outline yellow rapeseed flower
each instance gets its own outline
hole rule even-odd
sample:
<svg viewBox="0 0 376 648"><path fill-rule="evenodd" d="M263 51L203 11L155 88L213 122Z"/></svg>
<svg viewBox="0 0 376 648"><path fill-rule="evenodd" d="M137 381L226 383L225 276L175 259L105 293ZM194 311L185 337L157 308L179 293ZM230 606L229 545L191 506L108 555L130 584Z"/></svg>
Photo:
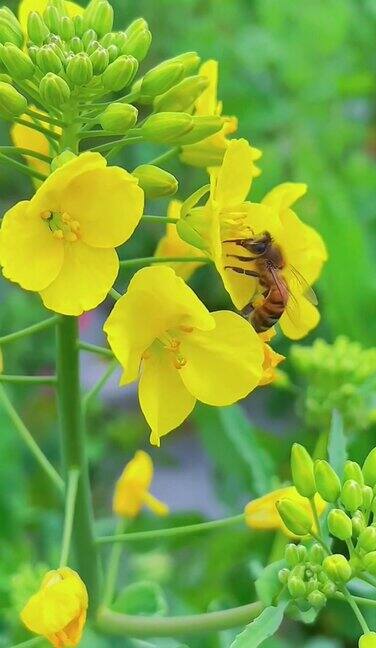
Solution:
<svg viewBox="0 0 376 648"><path fill-rule="evenodd" d="M95 308L106 296L118 274L119 262L115 248L128 240L140 220L143 211L144 195L133 175L118 167L107 167L105 158L97 153L86 152L54 171L37 191L31 200L18 203L5 214L0 232L0 261L5 277L20 284L24 289L39 292L46 307L54 311L68 315L79 315L83 312Z"/></svg>
<svg viewBox="0 0 376 648"><path fill-rule="evenodd" d="M236 132L238 124L236 117L223 117L224 121L222 129L213 135L195 144L187 145L183 146L181 151L180 158L184 163L194 166L201 167L210 167L220 165L229 143L228 135ZM215 60L208 60L201 65L199 74L207 78L209 82L208 86L195 102L195 114L201 116L213 116L222 114L222 103L217 100L218 76L218 62ZM252 161L255 161L261 157L261 151L252 147ZM253 164L252 169L254 177L258 176L261 172L257 166Z"/></svg>
<svg viewBox="0 0 376 648"><path fill-rule="evenodd" d="M177 232L176 226L172 223L168 223L166 227L166 234L160 240L156 248L154 255L156 257L189 257L206 256L204 253L181 239ZM175 270L176 274L187 281L196 269L202 265L198 262L194 262L190 263L186 262L174 262L167 264ZM170 201L167 212L167 217L180 219L180 214L182 202L175 199Z"/></svg>
<svg viewBox="0 0 376 648"><path fill-rule="evenodd" d="M42 16L50 0L21 0L18 10L18 18L24 33L27 33L27 23L29 12L36 11ZM64 4L67 11L68 15L72 18L77 15L81 15L83 13L84 9L77 4L69 0L65 0Z"/></svg>
<svg viewBox="0 0 376 648"><path fill-rule="evenodd" d="M289 486L277 489L259 498L253 500L248 503L245 508L245 518L247 526L253 529L262 530L281 530L287 535L291 537L291 533L286 527L282 521L276 507L276 503L281 499L286 498L295 501L303 507L312 518L312 524L314 524L313 516L309 500L301 496L297 491L294 486ZM325 511L326 504L318 494L315 494L315 502L319 516Z"/></svg>
<svg viewBox="0 0 376 648"><path fill-rule="evenodd" d="M113 500L113 507L114 513L120 517L131 518L135 518L140 512L143 506L147 507L154 513L159 516L166 516L169 512L169 507L151 494L149 490L153 477L153 463L151 458L145 451L137 451L134 457L125 467L116 485Z"/></svg>
<svg viewBox="0 0 376 648"><path fill-rule="evenodd" d="M275 335L274 327L258 335L263 342L264 357L263 370L263 374L260 381L259 386L263 386L272 383L276 377L276 368L285 358L284 356L276 352L268 343Z"/></svg>
<svg viewBox="0 0 376 648"><path fill-rule="evenodd" d="M13 143L16 147L29 149L37 153L40 153L47 156L51 156L51 149L48 140L44 134L30 127L15 122L11 127L10 132ZM40 173L47 175L50 173L50 165L46 162L42 161L30 156L25 156L28 165L33 169ZM27 121L32 123L32 119L27 113L21 116L22 120ZM42 181L34 179L34 183L38 188ZM54 127L52 131L59 133L60 128Z"/></svg>
<svg viewBox="0 0 376 648"><path fill-rule="evenodd" d="M124 370L120 385L126 385L137 379L140 372L139 397L141 408L151 429L151 443L159 446L161 437L180 425L193 410L196 400L215 406L229 405L248 395L260 381L264 356L261 341L253 329L244 319L232 312L224 311L210 313L195 294L171 268L164 266L145 268L136 273L131 281L126 294L119 299L104 326L111 347Z"/></svg>
<svg viewBox="0 0 376 648"><path fill-rule="evenodd" d="M21 620L30 631L46 638L55 648L74 647L79 644L85 623L88 605L88 595L85 585L77 573L68 567L63 567L58 569L47 572L37 593L30 598L21 612Z"/></svg>

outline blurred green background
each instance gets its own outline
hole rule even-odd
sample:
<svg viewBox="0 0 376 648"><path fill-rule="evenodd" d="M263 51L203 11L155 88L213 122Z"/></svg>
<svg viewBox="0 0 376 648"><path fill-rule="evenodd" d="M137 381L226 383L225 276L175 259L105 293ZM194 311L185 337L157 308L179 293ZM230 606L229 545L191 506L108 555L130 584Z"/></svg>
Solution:
<svg viewBox="0 0 376 648"><path fill-rule="evenodd" d="M325 439L333 407L341 412L355 458L361 460L376 441L375 350L369 350L376 340L376 229L375 225L376 147L375 115L376 61L374 50L376 3L371 0L181 0L177 3L167 0L112 0L119 29L141 14L149 23L154 42L142 69L181 52L196 49L203 59L217 58L220 65L219 97L224 101L224 114L239 116L239 134L263 151L261 177L254 182L252 200L258 200L277 183L289 181L307 182L310 191L297 208L298 214L322 234L330 255L317 288L321 314L321 325L301 344L310 347L318 337L327 342L303 352L286 339L278 338L276 348L287 356L279 388L266 388L251 396L242 408L211 409L198 406L191 422L165 439L161 450L151 452L156 463L156 493L169 501L174 512L167 525L188 523L212 515L237 513L249 497L261 494L287 478L290 441L300 439L313 451L321 435ZM231 531L127 549L120 581L121 587L139 579L158 583L172 613L196 612L249 602L254 596L252 582L269 559L280 556L281 537L237 528ZM41 562L53 566L57 558L61 519L56 501L33 462L21 446L2 411L0 442L0 647L25 638L16 614L38 579L34 567ZM113 528L110 512L111 488L122 467L136 449L147 446L147 427L139 414L134 393L118 394L113 386L90 413L89 433L92 481L98 526L102 533ZM354 623L342 606L330 604L314 627L286 623L277 637L263 644L268 648L349 648L356 645ZM59 460L54 397L48 390L20 389L9 390L36 438L55 463ZM0 281L0 326L3 334L39 320L44 314L37 297ZM49 332L36 340L23 341L4 349L6 373L34 373L48 369L53 364L53 337ZM29 180L0 166L0 211L33 192ZM205 267L190 282L211 309L230 306L215 273ZM142 225L124 252L125 257L152 255L163 227ZM179 178L179 197L184 198L207 181L204 172L172 162L166 167ZM101 344L100 326L111 303L82 319L82 334ZM231 642L231 632L183 640L191 648L226 648ZM155 156L159 150L142 146L126 152L121 161L129 170ZM124 641L106 640L89 633L82 645L86 648L129 645ZM84 366L84 383L91 384L102 364ZM134 529L152 528L161 523L146 516L133 524ZM146 212L165 214L166 202L158 201L149 204ZM182 644L164 640L144 644L172 648ZM192 497L178 499L179 485L191 493ZM116 287L123 290L129 275L122 274ZM7 126L1 125L1 141L8 142ZM340 339L333 348L337 336L346 336L354 345ZM283 435L283 444L269 441ZM17 1L4 3L15 10Z"/></svg>

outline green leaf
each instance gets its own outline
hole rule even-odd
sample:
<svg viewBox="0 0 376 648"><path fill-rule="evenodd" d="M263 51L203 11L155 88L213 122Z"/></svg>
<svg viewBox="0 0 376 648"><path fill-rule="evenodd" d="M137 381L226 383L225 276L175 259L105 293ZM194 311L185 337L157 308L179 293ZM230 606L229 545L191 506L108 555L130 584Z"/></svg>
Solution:
<svg viewBox="0 0 376 648"><path fill-rule="evenodd" d="M276 633L282 622L284 611L287 605L286 601L280 603L277 607L268 607L253 621L246 627L244 631L239 634L229 648L257 648L263 641Z"/></svg>
<svg viewBox="0 0 376 648"><path fill-rule="evenodd" d="M279 560L266 566L259 578L255 582L255 586L258 599L268 606L272 605L281 591L283 587L282 583L278 580L278 572L287 565L284 560Z"/></svg>
<svg viewBox="0 0 376 648"><path fill-rule="evenodd" d="M329 462L334 470L335 470L341 479L344 467L347 457L347 440L344 431L343 420L341 414L336 410L334 410L332 416L331 427L328 442L328 452Z"/></svg>
<svg viewBox="0 0 376 648"><path fill-rule="evenodd" d="M163 616L167 611L167 604L162 590L157 583L150 581L141 581L130 585L123 589L117 597L112 607L114 611L126 614L135 615Z"/></svg>

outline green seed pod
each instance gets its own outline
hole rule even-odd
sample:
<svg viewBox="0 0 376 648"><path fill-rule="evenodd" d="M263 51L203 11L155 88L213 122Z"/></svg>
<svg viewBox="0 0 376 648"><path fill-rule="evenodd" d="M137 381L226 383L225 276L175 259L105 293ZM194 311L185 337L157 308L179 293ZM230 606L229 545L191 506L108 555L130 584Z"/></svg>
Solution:
<svg viewBox="0 0 376 648"><path fill-rule="evenodd" d="M186 113L175 113L170 112L154 114L147 118L142 127L142 134L146 140L155 143L162 143L171 144L178 143L181 137L193 127L193 117Z"/></svg>
<svg viewBox="0 0 376 648"><path fill-rule="evenodd" d="M132 55L140 62L145 58L149 50L151 44L152 38L151 32L149 31L148 26L145 20L141 18L134 21L128 28L125 33L127 37L127 42L121 47L121 53L125 54Z"/></svg>
<svg viewBox="0 0 376 648"><path fill-rule="evenodd" d="M74 54L77 54L84 51L84 47L82 41L78 36L74 36L70 41L69 46L71 50Z"/></svg>
<svg viewBox="0 0 376 648"><path fill-rule="evenodd" d="M283 522L289 531L298 536L303 536L309 533L312 527L312 522L311 518L305 509L295 501L285 498L280 500L276 503L276 507Z"/></svg>
<svg viewBox="0 0 376 648"><path fill-rule="evenodd" d="M290 594L292 598L296 599L297 598L304 598L306 594L306 585L302 579L294 575L290 575L287 582L287 586Z"/></svg>
<svg viewBox="0 0 376 648"><path fill-rule="evenodd" d="M362 531L366 528L366 523L363 515L360 511L356 511L353 517L352 518L352 522L353 536L358 537Z"/></svg>
<svg viewBox="0 0 376 648"><path fill-rule="evenodd" d="M336 501L339 496L341 489L341 483L339 477L327 461L323 460L316 460L314 464L314 474L317 491L324 500L332 503Z"/></svg>
<svg viewBox="0 0 376 648"><path fill-rule="evenodd" d="M146 197L152 199L175 194L178 188L178 181L172 174L156 166L145 164L137 167L132 173L132 175L138 178L139 185L143 190Z"/></svg>
<svg viewBox="0 0 376 648"><path fill-rule="evenodd" d="M352 513L353 513L362 506L363 501L361 487L357 481L353 480L347 480L343 485L341 492L341 500L345 508Z"/></svg>
<svg viewBox="0 0 376 648"><path fill-rule="evenodd" d="M60 19L59 30L58 32L63 40L68 41L75 36L75 30L74 21L68 16L64 16Z"/></svg>
<svg viewBox="0 0 376 648"><path fill-rule="evenodd" d="M370 526L361 531L358 540L357 547L363 549L367 553L371 552L376 551L376 527Z"/></svg>
<svg viewBox="0 0 376 648"><path fill-rule="evenodd" d="M292 543L291 543L286 546L285 551L285 559L289 567L293 568L295 566L301 563L301 557L299 553L298 546Z"/></svg>
<svg viewBox="0 0 376 648"><path fill-rule="evenodd" d="M45 45L39 49L36 58L36 62L40 70L45 74L52 72L56 74L60 73L62 69L62 63L60 57L56 53L52 45Z"/></svg>
<svg viewBox="0 0 376 648"><path fill-rule="evenodd" d="M83 23L85 30L94 29L100 38L108 32L111 32L113 25L114 14L113 9L107 0L91 0L83 13Z"/></svg>
<svg viewBox="0 0 376 648"><path fill-rule="evenodd" d="M298 493L304 497L312 498L316 492L316 486L314 477L313 464L312 458L310 456L305 447L298 443L294 443L291 452L291 469L293 482Z"/></svg>
<svg viewBox="0 0 376 648"><path fill-rule="evenodd" d="M56 108L60 108L69 101L70 95L70 89L65 80L53 73L49 73L43 77L39 85L39 90L42 101L46 104Z"/></svg>
<svg viewBox="0 0 376 648"><path fill-rule="evenodd" d="M347 540L351 538L352 534L352 523L350 518L346 514L343 510L339 509L333 509L329 512L328 519L328 527L330 532L333 536L342 540Z"/></svg>
<svg viewBox="0 0 376 648"><path fill-rule="evenodd" d="M350 580L352 574L350 564L343 555L339 554L335 554L326 557L323 562L323 568L329 578L336 582L340 582L344 583Z"/></svg>
<svg viewBox="0 0 376 648"><path fill-rule="evenodd" d="M138 62L134 57L130 56L122 55L110 64L102 75L102 83L106 90L111 91L120 91L131 82L138 69Z"/></svg>
<svg viewBox="0 0 376 648"><path fill-rule="evenodd" d="M312 591L308 596L307 599L309 603L314 609L319 610L323 608L326 604L327 600L326 596L320 591L316 589L316 590Z"/></svg>
<svg viewBox="0 0 376 648"><path fill-rule="evenodd" d="M58 11L56 7L51 4L48 4L43 14L44 23L45 23L51 33L58 34L59 30L61 16Z"/></svg>
<svg viewBox="0 0 376 648"><path fill-rule="evenodd" d="M321 565L325 556L325 553L323 548L320 544L316 543L314 543L309 550L309 559L316 565Z"/></svg>
<svg viewBox="0 0 376 648"><path fill-rule="evenodd" d="M153 105L155 111L162 111L189 112L197 99L207 87L210 81L205 77L197 75L185 78L162 95L158 95L154 100Z"/></svg>
<svg viewBox="0 0 376 648"><path fill-rule="evenodd" d="M63 166L77 157L73 152L68 149L67 149L60 154L53 158L52 162L51 163L51 171L54 171L59 168Z"/></svg>
<svg viewBox="0 0 376 648"><path fill-rule="evenodd" d="M6 82L0 81L0 113L3 118L8 120L22 115L27 109L27 99L17 91L13 86Z"/></svg>
<svg viewBox="0 0 376 648"><path fill-rule="evenodd" d="M11 10L7 7L0 7L0 44L10 43L21 49L24 42L24 37L22 29L20 24L16 17Z"/></svg>
<svg viewBox="0 0 376 648"><path fill-rule="evenodd" d="M282 568L278 573L278 578L281 583L285 585L287 582L290 575L290 570L286 568Z"/></svg>
<svg viewBox="0 0 376 648"><path fill-rule="evenodd" d="M364 485L364 479L360 465L353 461L347 460L345 464L344 471L344 478L343 476L344 481L349 480L353 480L359 483L360 487Z"/></svg>
<svg viewBox="0 0 376 648"><path fill-rule="evenodd" d="M376 646L376 632L368 632L360 637L359 642L359 648L375 648Z"/></svg>
<svg viewBox="0 0 376 648"><path fill-rule="evenodd" d="M92 63L89 56L84 52L82 52L72 57L67 66L66 71L67 77L70 83L77 86L83 86L88 84L91 80L93 76L93 68Z"/></svg>
<svg viewBox="0 0 376 648"><path fill-rule="evenodd" d="M147 72L141 81L139 102L144 103L151 103L156 96L164 93L181 80L184 72L184 68L182 64L177 62L175 63L163 62Z"/></svg>
<svg viewBox="0 0 376 648"><path fill-rule="evenodd" d="M74 20L75 34L77 37L81 38L85 30L84 28L84 24L82 15L76 15L73 20Z"/></svg>
<svg viewBox="0 0 376 648"><path fill-rule="evenodd" d="M118 47L114 44L111 44L107 49L110 63L111 63L117 59L119 55L119 51Z"/></svg>
<svg viewBox="0 0 376 648"><path fill-rule="evenodd" d="M363 564L365 569L371 574L376 576L376 551L372 551L368 553L363 557Z"/></svg>
<svg viewBox="0 0 376 648"><path fill-rule="evenodd" d="M216 115L214 116L193 116L193 127L190 132L183 136L179 142L184 145L196 143L219 131L223 126L223 121L221 117Z"/></svg>
<svg viewBox="0 0 376 648"><path fill-rule="evenodd" d="M92 41L98 40L98 37L96 32L92 29L87 29L84 33L81 39L85 50L88 48Z"/></svg>
<svg viewBox="0 0 376 648"><path fill-rule="evenodd" d="M184 76L194 74L197 70L201 60L200 56L196 52L186 52L169 59L169 62L177 62L182 64L184 68Z"/></svg>
<svg viewBox="0 0 376 648"><path fill-rule="evenodd" d="M111 103L100 116L100 123L103 129L114 133L125 134L129 129L134 127L137 121L138 111L133 105L120 103Z"/></svg>
<svg viewBox="0 0 376 648"><path fill-rule="evenodd" d="M29 38L31 42L38 46L42 46L45 41L50 33L48 28L44 22L43 19L39 13L35 11L29 12L28 18L27 29Z"/></svg>
<svg viewBox="0 0 376 648"><path fill-rule="evenodd" d="M374 495L373 494L373 490L370 486L364 485L362 488L363 507L367 512L371 507Z"/></svg>
<svg viewBox="0 0 376 648"><path fill-rule="evenodd" d="M15 45L10 43L8 43L0 48L1 59L7 71L11 77L17 80L23 80L32 78L34 73L34 65L29 56Z"/></svg>
<svg viewBox="0 0 376 648"><path fill-rule="evenodd" d="M101 46L100 46L90 55L90 59L92 63L94 75L101 75L107 68L109 64L109 55L107 50Z"/></svg>
<svg viewBox="0 0 376 648"><path fill-rule="evenodd" d="M373 488L376 484L376 448L374 448L368 455L364 462L362 470L364 478L365 483Z"/></svg>

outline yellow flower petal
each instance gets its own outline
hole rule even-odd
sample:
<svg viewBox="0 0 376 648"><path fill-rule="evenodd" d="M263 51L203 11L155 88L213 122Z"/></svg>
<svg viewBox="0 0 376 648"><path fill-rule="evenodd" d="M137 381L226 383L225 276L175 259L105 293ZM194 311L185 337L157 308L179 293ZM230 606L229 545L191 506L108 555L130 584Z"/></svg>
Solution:
<svg viewBox="0 0 376 648"><path fill-rule="evenodd" d="M283 314L279 321L283 333L292 340L300 339L306 335L317 326L320 319L320 314L317 308L313 305L302 295L295 293L294 298L290 297L288 301L287 309Z"/></svg>
<svg viewBox="0 0 376 648"><path fill-rule="evenodd" d="M234 206L243 203L246 199L250 189L253 177L253 156L252 149L248 142L244 139L231 140L224 156L222 165L218 171L215 191L213 196L220 206Z"/></svg>
<svg viewBox="0 0 376 648"><path fill-rule="evenodd" d="M209 81L209 85L199 97L196 101L195 106L195 115L208 116L217 114L217 96L218 74L218 61L212 59L206 61L200 66L199 75L206 77Z"/></svg>
<svg viewBox="0 0 376 648"><path fill-rule="evenodd" d="M156 515L161 516L159 517L164 517L168 515L170 510L168 506L163 502L159 500L150 493L146 493L144 497L144 502L147 507Z"/></svg>
<svg viewBox="0 0 376 648"><path fill-rule="evenodd" d="M113 501L113 510L119 516L132 518L138 515L144 503L145 496L151 484L153 476L153 464L150 456L145 451L137 451L134 457L125 467L122 474L116 484Z"/></svg>
<svg viewBox="0 0 376 648"><path fill-rule="evenodd" d="M27 19L30 12L35 11L39 12L42 15L48 4L48 0L21 0L18 10L18 18L20 22L22 29L26 34L27 28ZM68 0L65 0L65 6L68 13L71 18L77 15L81 15L83 13L84 9L75 3Z"/></svg>
<svg viewBox="0 0 376 648"><path fill-rule="evenodd" d="M64 314L77 316L96 307L105 299L115 280L118 273L119 263L115 249L99 249L90 247L78 240L65 246L64 255L64 261L60 272L54 281L46 288L40 292L44 305L51 310Z"/></svg>
<svg viewBox="0 0 376 648"><path fill-rule="evenodd" d="M282 212L286 210L300 198L306 194L308 186L304 183L292 183L288 182L278 185L265 195L262 202L278 212Z"/></svg>
<svg viewBox="0 0 376 648"><path fill-rule="evenodd" d="M38 216L34 216L31 212L31 202L24 201L17 204L6 213L1 226L0 249L0 262L3 267L2 272L5 277L21 285L25 290L41 291L52 283L62 267L64 253L63 242L53 237L45 221Z"/></svg>
<svg viewBox="0 0 376 648"><path fill-rule="evenodd" d="M189 391L199 400L210 405L222 406L231 404L248 395L259 383L262 373L263 352L262 344L254 330L243 318L229 311L220 311L213 314L217 326L213 331L207 332L195 331L183 338L180 347L182 356L187 359L187 363L180 370L182 380Z"/></svg>
<svg viewBox="0 0 376 648"><path fill-rule="evenodd" d="M139 400L142 411L151 429L150 442L154 445L160 446L160 438L179 426L193 410L196 400L189 392L182 381L180 371L175 368L167 352L162 351L158 353L153 353L143 364L139 388Z"/></svg>
<svg viewBox="0 0 376 648"><path fill-rule="evenodd" d="M12 140L15 146L21 148L26 148L44 155L50 155L50 148L48 140L42 133L22 124L14 123L11 128L10 132ZM50 166L48 163L29 156L25 156L28 166L40 173L47 175L50 173ZM26 114L22 116L22 120L31 121L31 117ZM40 186L40 181L38 180L36 186Z"/></svg>
<svg viewBox="0 0 376 648"><path fill-rule="evenodd" d="M269 384L273 382L276 376L275 368L286 358L284 356L278 353L267 343L274 337L275 333L273 328L265 332L259 334L259 338L263 341L264 358L263 367L263 374L260 381L259 386L263 386Z"/></svg>

